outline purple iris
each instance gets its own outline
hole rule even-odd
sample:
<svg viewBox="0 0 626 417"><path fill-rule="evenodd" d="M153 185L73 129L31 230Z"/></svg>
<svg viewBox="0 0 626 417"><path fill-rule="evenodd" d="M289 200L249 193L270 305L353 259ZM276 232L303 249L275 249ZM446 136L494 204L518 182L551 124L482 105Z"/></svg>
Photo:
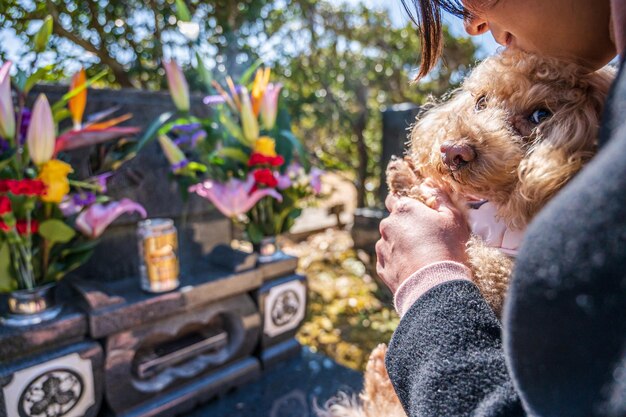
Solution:
<svg viewBox="0 0 626 417"><path fill-rule="evenodd" d="M19 130L19 145L23 145L25 141L28 129L30 125L32 113L29 108L23 107L21 115L21 122Z"/></svg>
<svg viewBox="0 0 626 417"><path fill-rule="evenodd" d="M4 138L0 137L0 155L4 153L9 147L9 145L8 143Z"/></svg>
<svg viewBox="0 0 626 417"><path fill-rule="evenodd" d="M108 178L112 176L114 174L111 172L108 172L101 174L94 177L90 180L100 186L100 192L102 193L106 193L107 191L107 182Z"/></svg>
<svg viewBox="0 0 626 417"><path fill-rule="evenodd" d="M189 163L189 160L185 159L184 160L176 164L170 166L170 168L172 172L176 172L181 169L185 168Z"/></svg>
<svg viewBox="0 0 626 417"><path fill-rule="evenodd" d="M171 128L171 132L175 134L176 138L172 141L178 146L185 144L189 144L192 148L197 145L198 141L203 140L207 135L203 129L200 123L191 123L187 124L177 125Z"/></svg>
<svg viewBox="0 0 626 417"><path fill-rule="evenodd" d="M66 196L59 206L61 211L65 217L69 217L78 213L85 207L94 204L96 201L96 195L91 192L83 192L75 194Z"/></svg>
<svg viewBox="0 0 626 417"><path fill-rule="evenodd" d="M85 193L81 193L73 195L72 199L74 204L75 204L79 206L85 206L90 205L96 202L96 196L94 193L90 192L83 192Z"/></svg>

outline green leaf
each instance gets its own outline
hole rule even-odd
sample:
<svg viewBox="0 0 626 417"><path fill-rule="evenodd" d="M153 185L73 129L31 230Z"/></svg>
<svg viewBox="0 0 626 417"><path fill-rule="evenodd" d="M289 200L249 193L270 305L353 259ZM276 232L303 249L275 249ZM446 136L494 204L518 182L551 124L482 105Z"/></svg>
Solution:
<svg viewBox="0 0 626 417"><path fill-rule="evenodd" d="M252 243L259 243L263 240L264 235L260 227L255 223L250 222L246 226L246 232L248 236L248 237Z"/></svg>
<svg viewBox="0 0 626 417"><path fill-rule="evenodd" d="M71 116L71 112L66 108L61 108L55 111L54 110L53 117L54 121L58 123L59 122Z"/></svg>
<svg viewBox="0 0 626 417"><path fill-rule="evenodd" d="M0 293L8 292L16 288L16 284L11 266L11 257L10 248L8 242L4 238L0 237Z"/></svg>
<svg viewBox="0 0 626 417"><path fill-rule="evenodd" d="M211 90L211 83L213 78L210 71L209 71L199 53L196 51L197 66L198 72L200 79L205 86L207 92Z"/></svg>
<svg viewBox="0 0 626 417"><path fill-rule="evenodd" d="M54 69L54 65L48 65L38 69L32 74L27 78L23 86L22 90L24 94L27 94L34 85L42 79L49 73Z"/></svg>
<svg viewBox="0 0 626 417"><path fill-rule="evenodd" d="M218 149L217 154L223 157L232 159L237 161L243 164L247 164L249 158L247 154L242 150L238 148L228 147Z"/></svg>
<svg viewBox="0 0 626 417"><path fill-rule="evenodd" d="M196 162L192 162L194 161L190 162L189 163L186 168L194 172L205 172L207 171L207 167L203 164Z"/></svg>
<svg viewBox="0 0 626 417"><path fill-rule="evenodd" d="M191 14L189 10L184 1L185 0L175 0L176 10L176 15L179 21L187 22L191 21Z"/></svg>
<svg viewBox="0 0 626 417"><path fill-rule="evenodd" d="M45 221L40 224L38 233L45 239L53 243L66 243L70 241L76 234L75 230L60 220L56 219L51 219Z"/></svg>
<svg viewBox="0 0 626 417"><path fill-rule="evenodd" d="M310 162L306 151L303 144L301 143L299 139L294 136L293 133L287 130L281 130L279 133L281 137L285 138L285 139L289 140L299 157L299 161L305 169L308 171L310 167Z"/></svg>
<svg viewBox="0 0 626 417"><path fill-rule="evenodd" d="M284 173L288 166L290 165L294 155L294 147L291 141L287 138L280 134L279 133L275 140L276 146L276 152L284 158L285 162L281 168L281 172Z"/></svg>
<svg viewBox="0 0 626 417"><path fill-rule="evenodd" d="M244 137L243 132L240 126L233 121L233 119L223 110L219 112L219 120L220 122L231 136L237 140L237 141L246 146L249 147L251 146Z"/></svg>
<svg viewBox="0 0 626 417"><path fill-rule="evenodd" d="M15 149L11 149L3 153L0 157L0 170L4 169L7 166L11 163L12 159L15 154Z"/></svg>
<svg viewBox="0 0 626 417"><path fill-rule="evenodd" d="M61 258L69 256L73 254L81 253L91 251L100 243L98 239L93 240L89 240L76 244L75 244L70 247L66 248L61 251Z"/></svg>
<svg viewBox="0 0 626 417"><path fill-rule="evenodd" d="M51 34L53 29L53 18L49 15L45 18L41 27L38 31L34 36L33 43L34 43L33 48L35 52L39 53L43 52L46 48Z"/></svg>
<svg viewBox="0 0 626 417"><path fill-rule="evenodd" d="M148 126L144 133L137 143L134 151L135 153L139 152L142 148L155 138L157 133L165 123L166 123L171 119L174 114L173 112L166 112L162 114Z"/></svg>
<svg viewBox="0 0 626 417"><path fill-rule="evenodd" d="M18 68L16 74L13 78L13 82L16 87L19 91L23 91L25 85L28 78L28 74L24 71Z"/></svg>
<svg viewBox="0 0 626 417"><path fill-rule="evenodd" d="M244 86L249 83L250 80L254 74L257 69L263 64L263 60L259 57L252 65L252 66L247 69L240 78L239 80L239 84Z"/></svg>

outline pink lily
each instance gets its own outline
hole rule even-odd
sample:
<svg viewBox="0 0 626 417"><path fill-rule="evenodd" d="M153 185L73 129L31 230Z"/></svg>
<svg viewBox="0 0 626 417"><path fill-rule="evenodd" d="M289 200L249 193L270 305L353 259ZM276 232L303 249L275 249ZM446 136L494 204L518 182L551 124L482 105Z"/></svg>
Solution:
<svg viewBox="0 0 626 417"><path fill-rule="evenodd" d="M275 124L277 115L278 101L282 86L279 82L278 84L270 83L267 87L261 101L260 108L261 119L266 130L271 130Z"/></svg>
<svg viewBox="0 0 626 417"><path fill-rule="evenodd" d="M270 196L281 202L283 197L273 188L265 188L252 191L255 184L254 176L249 175L246 181L239 180L232 178L227 183L221 183L210 180L195 185L189 188L189 192L194 192L200 196L210 201L224 215L231 218L236 217L247 212L262 198L266 196Z"/></svg>
<svg viewBox="0 0 626 417"><path fill-rule="evenodd" d="M125 213L136 212L140 214L143 219L147 217L146 210L139 204L129 199L125 198L119 201L106 204L93 204L86 210L80 213L76 220L76 226L79 231L89 238L98 238L110 224L121 215Z"/></svg>
<svg viewBox="0 0 626 417"><path fill-rule="evenodd" d="M164 61L163 65L165 69L170 93L176 107L181 111L188 112L190 107L189 90L187 82L181 69L175 61Z"/></svg>
<svg viewBox="0 0 626 417"><path fill-rule="evenodd" d="M28 146L29 155L34 164L41 165L52 159L55 149L55 126L50 106L46 97L44 94L40 94L35 102L26 139Z"/></svg>
<svg viewBox="0 0 626 417"><path fill-rule="evenodd" d="M11 140L15 137L15 115L11 91L11 82L9 72L12 63L8 60L0 69L0 135L6 139Z"/></svg>

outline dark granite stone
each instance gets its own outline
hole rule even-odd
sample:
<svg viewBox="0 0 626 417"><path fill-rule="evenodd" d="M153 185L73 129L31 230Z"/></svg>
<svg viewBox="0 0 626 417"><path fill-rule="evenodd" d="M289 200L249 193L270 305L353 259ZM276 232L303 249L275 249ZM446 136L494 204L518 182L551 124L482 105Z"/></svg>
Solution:
<svg viewBox="0 0 626 417"><path fill-rule="evenodd" d="M263 333L261 339L261 347L264 349L270 346L286 341L295 337L298 329L305 318L308 294L306 277L299 275L290 275L265 282L255 294L263 325Z"/></svg>
<svg viewBox="0 0 626 417"><path fill-rule="evenodd" d="M420 108L408 102L403 104L394 105L382 112L383 137L382 138L382 156L380 161L381 173L381 178L379 192L380 203L384 202L388 192L386 184L386 178L385 173L387 165L393 155L400 157L404 155L410 126L414 123Z"/></svg>
<svg viewBox="0 0 626 417"><path fill-rule="evenodd" d="M87 333L87 322L85 314L70 306L65 306L59 315L53 320L26 327L13 327L0 325L0 363L7 362L12 362L21 357L32 354L81 341Z"/></svg>
<svg viewBox="0 0 626 417"><path fill-rule="evenodd" d="M190 381L197 381L205 375L212 374L225 365L249 357L257 346L260 332L260 318L254 303L247 293L211 303L159 321L149 322L126 331L110 335L106 338L105 382L107 403L116 414L124 414L129 410L147 402L158 401L167 393Z"/></svg>
<svg viewBox="0 0 626 417"><path fill-rule="evenodd" d="M302 347L296 339L292 338L269 347L264 348L260 353L261 364L264 370L271 369L291 358L299 355Z"/></svg>
<svg viewBox="0 0 626 417"><path fill-rule="evenodd" d="M271 370L267 372L256 382L242 386L230 394L185 414L189 417L315 417L313 403L322 404L340 390L350 393L359 393L362 387L362 374L339 365L328 358L321 355L312 353L308 348L303 348L301 354L296 357L278 364Z"/></svg>
<svg viewBox="0 0 626 417"><path fill-rule="evenodd" d="M217 397L223 396L228 392L259 377L260 373L260 366L256 358L247 358L223 367L210 374L197 379L172 391L157 397L152 401L147 402L125 412L116 415L120 417L167 417L177 415L187 415L194 407ZM102 417L112 416L111 411L101 413ZM218 416L217 414L203 414L203 417Z"/></svg>
<svg viewBox="0 0 626 417"><path fill-rule="evenodd" d="M273 255L269 261L259 262L258 267L260 270L264 281L269 281L275 278L280 277L294 273L297 268L298 263L298 259L279 251L274 255Z"/></svg>
<svg viewBox="0 0 626 417"><path fill-rule="evenodd" d="M178 229L181 259L181 269L184 273L193 259L206 255L216 244L230 242L231 234L230 221L224 217L206 200L194 194L185 202L176 182L168 178L171 174L169 165L158 143L155 139L150 143L132 160L124 164L108 181L108 192L114 200L129 198L145 206L149 218L165 217L174 219ZM122 215L104 234L91 259L75 272L83 279L94 279L99 281L120 279L138 273L138 259L136 225L139 215ZM89 89L86 111L87 115L115 107L120 108L116 114L132 113L134 118L122 124L126 126L137 126L145 130L161 113L175 111L174 105L167 92L153 92L131 89L123 90ZM69 153L76 177L88 177L92 172L89 150L80 150ZM39 93L44 92L52 103L67 92L68 87L56 85L38 85L33 90L29 98L30 105ZM204 117L210 115L210 108L202 103L202 94L192 94L191 107L193 115Z"/></svg>
<svg viewBox="0 0 626 417"><path fill-rule="evenodd" d="M355 249L360 249L365 251L370 254L375 254L375 245L380 237L379 225L381 220L388 214L385 210L370 208L360 208L355 211L353 226L351 230L351 235L353 239Z"/></svg>
<svg viewBox="0 0 626 417"><path fill-rule="evenodd" d="M229 245L222 244L215 246L209 255L210 262L214 265L233 272L240 272L254 268L257 264L258 255L255 253L250 253L233 249Z"/></svg>
<svg viewBox="0 0 626 417"><path fill-rule="evenodd" d="M86 417L95 417L100 409L103 395L103 355L101 346L95 342L84 341L61 348L0 365L0 417L11 417L35 415L80 415ZM62 410L64 414L57 414Z"/></svg>
<svg viewBox="0 0 626 417"><path fill-rule="evenodd" d="M171 315L183 313L190 308L253 290L261 285L261 275L257 269L234 274L223 269L215 268L205 259L198 261L188 273L181 275L179 289L170 292L158 294L150 294L143 291L140 287L139 277L133 277L122 280L96 282L92 280L84 280L72 279L72 283L82 295L88 312L90 333L95 339L136 326L142 325Z"/></svg>
<svg viewBox="0 0 626 417"><path fill-rule="evenodd" d="M34 354L41 351L50 350L83 340L87 334L87 319L84 313L76 307L77 296L63 280L55 289L55 296L57 303L62 306L61 312L54 319L37 324L23 327L14 327L0 324L0 362L11 362L21 357ZM6 299L8 295L0 295L0 316L7 314L8 307Z"/></svg>

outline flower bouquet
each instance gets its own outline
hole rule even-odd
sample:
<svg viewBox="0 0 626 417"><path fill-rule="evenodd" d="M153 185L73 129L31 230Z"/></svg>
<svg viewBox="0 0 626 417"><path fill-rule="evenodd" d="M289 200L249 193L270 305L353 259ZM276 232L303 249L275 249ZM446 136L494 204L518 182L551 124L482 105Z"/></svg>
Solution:
<svg viewBox="0 0 626 417"><path fill-rule="evenodd" d="M308 156L299 140L293 135L288 114L279 104L281 84L270 82L271 72L269 68L248 70L237 83L227 76L225 88L213 80L212 85L217 94L205 97L203 103L213 107L212 118L200 119L189 114L189 96L187 84L181 70L175 62L165 62L170 93L179 112L158 130L158 139L171 166L172 173L186 191L194 193L210 201L222 213L243 227L248 238L256 246L268 237L274 237L289 230L305 205L321 190L320 170L309 166ZM254 81L248 81L254 74Z"/></svg>
<svg viewBox="0 0 626 417"><path fill-rule="evenodd" d="M113 112L104 111L84 121L83 117L87 96L87 87L93 80L87 80L83 68L72 79L70 91L52 107L44 94L38 96L31 111L25 105L28 92L34 81L20 70L15 77L12 92L10 71L13 63L7 61L0 69L0 292L16 293L20 291L33 292L57 281L87 260L96 244L96 240L110 223L122 213L136 211L145 217L145 210L140 205L127 199L114 202L106 195L106 180L112 172L95 172L88 178L75 178L73 167L68 162L67 151L97 145L105 161L99 168L111 169L122 161L111 153L120 154L112 141L138 132L139 128L115 126L131 115L104 120ZM11 313L28 313L20 308L28 308L28 302L20 304L19 299L9 299ZM59 131L59 124L69 117L72 127Z"/></svg>

